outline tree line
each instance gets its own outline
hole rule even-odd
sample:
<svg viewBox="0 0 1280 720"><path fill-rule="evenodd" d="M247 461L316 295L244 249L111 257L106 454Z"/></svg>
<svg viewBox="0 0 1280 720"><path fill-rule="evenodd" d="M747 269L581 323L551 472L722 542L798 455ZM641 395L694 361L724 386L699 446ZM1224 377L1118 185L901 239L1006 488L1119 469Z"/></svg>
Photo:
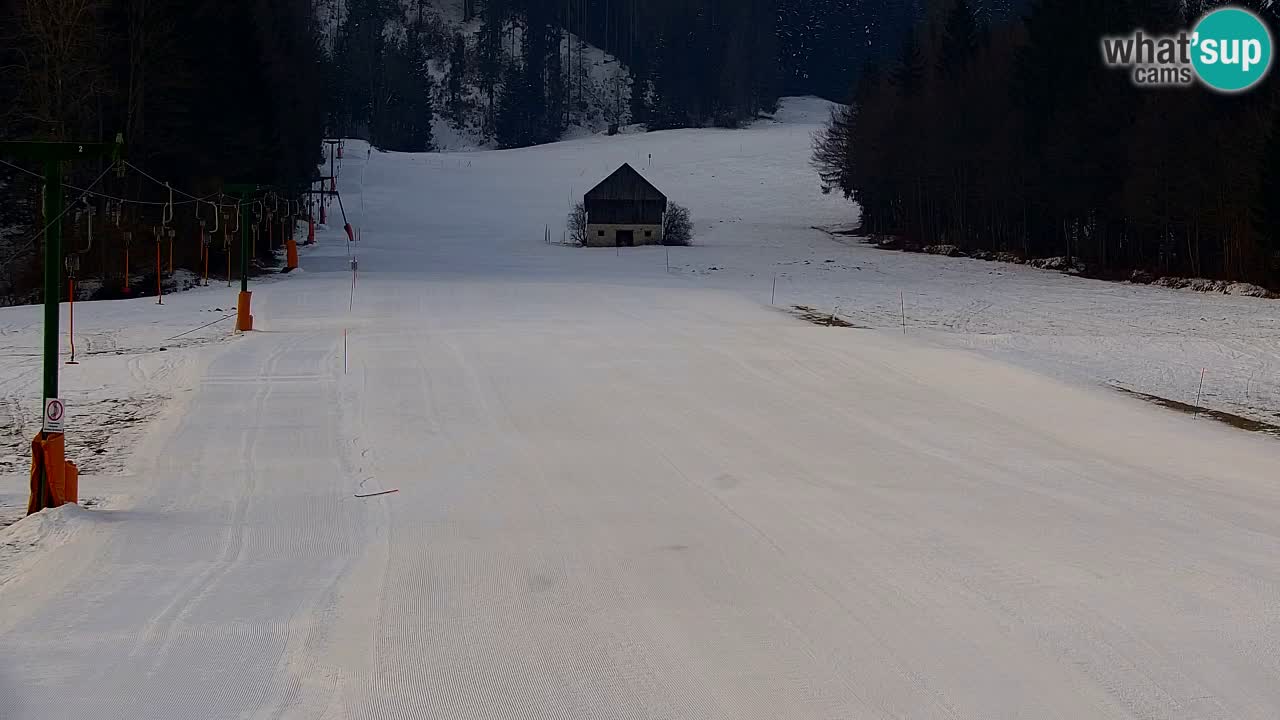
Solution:
<svg viewBox="0 0 1280 720"><path fill-rule="evenodd" d="M422 150L431 148L430 117L443 113L454 125L463 126L479 105L480 133L507 148L557 141L570 124L580 123L597 106L611 128L631 120L657 129L715 124L731 126L777 104L776 0L468 0L463 6L465 18L480 25L477 33L450 32L433 14L432 6L394 0L349 0L334 19L337 29L330 72L335 108L328 120L337 132L365 137L385 149ZM586 42L618 58L628 72L618 73L603 88L593 74ZM433 62L444 87L435 87L429 67Z"/></svg>
<svg viewBox="0 0 1280 720"><path fill-rule="evenodd" d="M420 3L409 17L399 0L351 0L340 4L346 15L329 19L337 32L324 66L326 109L325 121L332 134L363 138L383 149L411 152L422 152L434 149L432 129L435 113L433 98L434 85L428 67L431 51L446 42L438 27L427 22Z"/></svg>
<svg viewBox="0 0 1280 720"><path fill-rule="evenodd" d="M327 122L337 134L364 138L383 150L418 152L434 149L433 123L440 114L461 130L476 116L480 118L478 132L507 148L556 141L572 118L568 105L572 94L565 41L564 14L555 12L559 5L531 0L465 0L463 10L466 21L479 20L480 32L464 34L441 20L430 3L389 0L349 0L331 20L336 29L328 71L332 103Z"/></svg>
<svg viewBox="0 0 1280 720"><path fill-rule="evenodd" d="M123 134L128 161L177 186L204 195L232 182L271 185L282 189L305 187L319 162L322 136L320 53L311 0L195 0L182 4L143 0L0 0L0 139L108 142ZM0 226L25 236L39 226L41 181L0 165ZM0 246L0 295L19 293L35 285L43 242L38 236L28 248ZM160 202L168 199L164 188L132 172L122 178L109 172L95 189L117 197ZM118 233L109 237L103 200L95 197L102 246L84 259L86 273L102 273L110 259L104 254L121 241ZM139 239L162 219L160 206L126 205L120 226L136 228ZM66 164L66 182L84 188L107 168L98 161ZM190 209L174 218L184 238L192 238L198 230ZM176 262L193 267L200 252L195 241L183 243ZM38 162L6 156L1 159L39 171ZM84 231L68 217L68 236Z"/></svg>
<svg viewBox="0 0 1280 720"><path fill-rule="evenodd" d="M777 0L778 71L784 95L815 95L842 102L846 101L861 72L869 63L886 64L894 58L904 37L926 18L936 19L943 5L922 0ZM995 24L1009 22L1027 9L1030 0L972 0L970 4L979 24Z"/></svg>
<svg viewBox="0 0 1280 720"><path fill-rule="evenodd" d="M484 26L477 54L483 88L498 99L493 105L493 134L505 148L557 140L568 123L587 110L589 98L601 105L611 128L627 120L657 129L715 124L733 125L777 104L774 0L487 0L473 5ZM589 43L618 59L629 72L630 82L594 89L581 42ZM505 65L501 54L504 44L516 49Z"/></svg>
<svg viewBox="0 0 1280 720"><path fill-rule="evenodd" d="M840 191L860 205L864 233L910 247L949 245L970 253L1009 252L1025 258L1063 257L1102 277L1177 275L1280 285L1280 126L1276 121L1280 87L1274 74L1247 94L1223 95L1201 88L1139 89L1124 71L1103 66L1099 39L1143 29L1154 34L1188 29L1215 3L1123 0L1038 0L1024 18L988 24L969 0L945 0L912 27L891 63L868 62L861 73L850 105L834 111L829 127L815 139L814 161L827 189ZM1279 19L1276 6L1264 0L1245 3L1273 24Z"/></svg>
<svg viewBox="0 0 1280 720"><path fill-rule="evenodd" d="M923 0L468 0L469 11L484 19L485 31L479 53L483 67L498 68L503 62L494 52L502 46L503 27L520 28L530 39L511 67L485 75L484 85L502 96L495 114L495 134L506 147L556 139L580 98L581 69L575 66L573 49L563 36L567 32L613 55L628 67L632 82L624 88L609 88L611 120L629 119L655 129L715 125L732 127L775 109L779 95L816 94L836 101L846 100L859 72L869 62L887 62L896 51L904 34L930 11ZM979 18L1005 21L1025 7L1027 0L977 0ZM519 108L533 108L525 117L511 117Z"/></svg>
<svg viewBox="0 0 1280 720"><path fill-rule="evenodd" d="M652 129L707 125L733 126L775 106L779 90L777 68L777 0L574 0L570 5L569 27L576 33L620 59L630 68L633 81L628 101L633 121L647 124Z"/></svg>
<svg viewBox="0 0 1280 720"><path fill-rule="evenodd" d="M556 141L570 124L590 124L588 115L598 106L610 128L629 121L657 129L714 125L733 127L774 109L780 94L816 94L843 102L861 70L870 61L887 62L896 52L903 34L929 12L922 0L466 0L462 6L464 20L480 27L465 36L441 23L431 2L412 0L330 0L336 35L331 67L334 133L362 136L387 149L422 150L432 147L431 118L443 114L459 129L478 116L478 132L506 148ZM627 71L602 85L592 72L585 42L619 59ZM979 0L978 16L1001 20L1014 14L1027 0Z"/></svg>

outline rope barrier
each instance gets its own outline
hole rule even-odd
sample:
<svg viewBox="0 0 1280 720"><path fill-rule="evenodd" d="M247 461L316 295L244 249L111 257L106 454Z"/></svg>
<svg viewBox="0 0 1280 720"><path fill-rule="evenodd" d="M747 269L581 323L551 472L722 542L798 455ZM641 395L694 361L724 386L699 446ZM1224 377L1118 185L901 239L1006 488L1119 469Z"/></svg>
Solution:
<svg viewBox="0 0 1280 720"><path fill-rule="evenodd" d="M184 332L164 340L166 342L177 339L186 335L208 327L236 316L236 314L232 313L221 318Z"/></svg>
<svg viewBox="0 0 1280 720"><path fill-rule="evenodd" d="M393 489L384 491L366 494L357 494L353 497L360 498L368 498L381 496L391 494L398 493L400 489Z"/></svg>

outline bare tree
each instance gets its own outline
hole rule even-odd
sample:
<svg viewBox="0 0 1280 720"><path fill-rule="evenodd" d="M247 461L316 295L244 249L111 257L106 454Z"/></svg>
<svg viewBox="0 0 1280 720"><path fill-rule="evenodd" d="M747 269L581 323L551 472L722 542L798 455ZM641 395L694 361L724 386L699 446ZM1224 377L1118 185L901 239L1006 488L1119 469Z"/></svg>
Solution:
<svg viewBox="0 0 1280 720"><path fill-rule="evenodd" d="M568 217L569 240L578 245L585 245L587 237L587 223L588 219L584 204L578 201L574 206Z"/></svg>
<svg viewBox="0 0 1280 720"><path fill-rule="evenodd" d="M34 124L36 135L60 141L79 131L93 118L98 97L106 90L106 70L101 58L99 17L103 9L102 0L17 0L15 34L2 40L12 48L19 79L18 98L12 111L19 121Z"/></svg>
<svg viewBox="0 0 1280 720"><path fill-rule="evenodd" d="M662 241L664 245L673 246L688 246L692 244L694 228L690 211L685 207L674 203L670 203L664 217L664 225Z"/></svg>
<svg viewBox="0 0 1280 720"><path fill-rule="evenodd" d="M147 115L147 97L151 90L164 81L166 75L171 78L176 70L172 62L166 62L173 56L176 36L171 18L164 14L162 4L153 0L129 0L127 5L128 76L126 80L126 110L125 133L131 143L139 143L145 132L145 119Z"/></svg>

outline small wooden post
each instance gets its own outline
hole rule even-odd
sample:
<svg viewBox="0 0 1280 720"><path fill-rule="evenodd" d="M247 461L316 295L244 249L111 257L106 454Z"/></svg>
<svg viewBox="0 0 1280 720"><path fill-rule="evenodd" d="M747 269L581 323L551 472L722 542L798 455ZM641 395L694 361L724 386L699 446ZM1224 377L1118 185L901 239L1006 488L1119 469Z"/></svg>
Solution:
<svg viewBox="0 0 1280 720"><path fill-rule="evenodd" d="M902 323L904 337L907 333L907 328L905 314L905 302L904 293L900 290L900 301L902 316Z"/></svg>
<svg viewBox="0 0 1280 720"><path fill-rule="evenodd" d="M1196 401L1196 406L1198 411L1203 409L1201 406L1201 399L1205 376L1207 369L1202 369L1202 370Z"/></svg>

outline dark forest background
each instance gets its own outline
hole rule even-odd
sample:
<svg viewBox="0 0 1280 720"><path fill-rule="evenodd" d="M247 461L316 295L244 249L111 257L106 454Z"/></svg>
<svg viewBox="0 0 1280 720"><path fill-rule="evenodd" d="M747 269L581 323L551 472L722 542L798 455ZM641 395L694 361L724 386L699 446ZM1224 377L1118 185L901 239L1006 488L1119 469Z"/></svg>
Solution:
<svg viewBox="0 0 1280 720"><path fill-rule="evenodd" d="M331 94L337 101L328 123L343 134L365 137L384 147L417 151L432 147L431 128L420 120L442 112L456 116L460 93L468 85L477 86L485 102L482 132L506 148L554 141L585 107L578 55L568 37L581 39L619 59L630 69L631 82L624 88L607 88L606 112L615 124L625 116L652 129L713 125L733 127L775 108L779 96L813 94L844 102L867 61L889 61L906 33L939 3L923 0L464 0L464 18L481 26L477 35L452 32L433 15L432 3L366 0L331 0L335 35ZM1013 16L1028 0L984 0L975 9L982 22L1001 22ZM422 77L432 57L443 67L445 92Z"/></svg>
<svg viewBox="0 0 1280 720"><path fill-rule="evenodd" d="M1020 258L1062 258L1061 266L1083 265L1087 274L1144 281L1163 275L1245 281L1280 288L1280 83L1275 72L1247 94L1221 95L1201 87L1157 90L1134 88L1126 72L1103 67L1097 39L1142 28L1156 34L1188 29L1217 2L1166 0L1038 0L1023 17L989 23L971 1L949 0L940 11L915 23L893 59L865 64L850 104L834 114L830 128L817 140L814 159L827 188L845 193L862 207L862 231L895 246L984 256L1004 252ZM1280 10L1274 3L1246 0L1232 4L1252 7L1276 27Z"/></svg>
<svg viewBox="0 0 1280 720"><path fill-rule="evenodd" d="M287 188L305 187L321 158L323 115L322 55L311 0L0 0L0 140L110 141L123 133L129 162L183 190L203 196L231 183L255 183ZM0 174L0 241L0 290L0 300L29 301L36 297L43 247L40 212L42 181L3 165ZM137 271L156 247L151 231L161 220L161 205L124 205L118 225L109 216L107 202L93 195L97 229L93 250L81 258L81 277L96 277L119 289L127 231ZM109 171L93 189L98 193L136 200L164 203L169 197L163 186L131 170L122 177ZM200 238L194 203L175 212L175 264L193 269L199 264ZM106 161L66 163L64 182L85 188L108 168ZM75 211L64 217L64 245L70 249L87 243L87 216ZM41 173L40 161L0 155L0 159ZM211 265L221 267L224 253L221 241L213 243ZM200 206L211 228L212 207ZM67 190L68 203L80 194Z"/></svg>
<svg viewBox="0 0 1280 720"><path fill-rule="evenodd" d="M555 141L585 108L580 50L569 38L574 37L612 54L629 68L632 81L624 87L607 88L608 98L589 98L603 105L612 125L626 117L655 129L716 124L731 126L775 106L780 91L778 9L774 0L468 0L464 6L465 22L479 25L465 35L434 18L430 8L392 0L345 0L335 33L332 94L338 102L327 121L344 134L365 137L386 148L414 151L432 148L431 128L417 121L442 113L458 115L455 105L470 86L478 89L482 103L482 134L508 148ZM444 68L444 92L434 86L423 69L432 58Z"/></svg>
<svg viewBox="0 0 1280 720"><path fill-rule="evenodd" d="M1122 72L1103 69L1097 40L1107 33L1185 29L1214 3L1199 0L464 0L465 28L436 21L431 0L0 0L0 139L109 140L123 133L131 162L185 190L204 196L234 181L297 189L314 175L324 135L364 137L385 150L432 150L433 118L462 118L467 102L479 102L480 129L504 148L554 141L595 102L612 126L630 120L654 129L714 125L735 127L775 108L781 95L813 94L846 103L816 143L814 161L827 189L848 195L863 209L863 232L908 247L948 245L969 254L1006 252L1026 258L1062 256L1106 277L1131 277L1133 272L1238 279L1280 287L1280 137L1276 73L1250 94L1226 97L1202 89L1138 90ZM0 165L0 298L29 301L40 271L39 180ZM106 227L107 206L95 198L102 235L81 271L119 284L125 231L142 250L162 211L158 206L127 205L119 226ZM580 45L571 36L601 48L627 65L631 81L586 98ZM113 196L160 202L165 188L135 172L107 175L95 189ZM197 216L192 205L176 215L179 266L199 264ZM103 163L68 164L67 183L83 187L102 174ZM1275 23L1274 3L1242 0ZM67 244L74 245L85 229L68 215ZM215 242L211 264L220 265L221 247ZM38 170L34 162L2 158Z"/></svg>

